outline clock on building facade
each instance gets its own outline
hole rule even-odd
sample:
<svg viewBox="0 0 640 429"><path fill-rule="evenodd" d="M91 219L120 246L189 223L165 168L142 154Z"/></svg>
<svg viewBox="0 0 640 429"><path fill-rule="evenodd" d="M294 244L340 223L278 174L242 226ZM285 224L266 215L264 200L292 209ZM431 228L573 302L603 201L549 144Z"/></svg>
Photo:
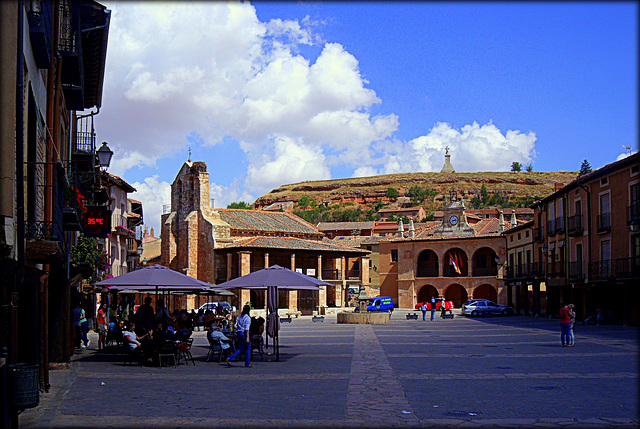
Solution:
<svg viewBox="0 0 640 429"><path fill-rule="evenodd" d="M455 226L457 225L459 220L457 215L453 215L449 217L449 223L451 226Z"/></svg>

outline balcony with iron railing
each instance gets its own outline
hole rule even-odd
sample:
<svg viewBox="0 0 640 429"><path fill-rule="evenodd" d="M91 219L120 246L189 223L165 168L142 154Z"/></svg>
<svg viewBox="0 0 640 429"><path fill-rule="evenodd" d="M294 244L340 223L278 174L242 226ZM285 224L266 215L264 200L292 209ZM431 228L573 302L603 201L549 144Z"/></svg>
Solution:
<svg viewBox="0 0 640 429"><path fill-rule="evenodd" d="M556 235L557 234L563 234L565 229L565 221L564 217L559 217L555 219L555 224L554 226Z"/></svg>
<svg viewBox="0 0 640 429"><path fill-rule="evenodd" d="M584 261L573 261L569 263L569 274L568 276L570 280L582 280L585 278Z"/></svg>
<svg viewBox="0 0 640 429"><path fill-rule="evenodd" d="M551 260L547 265L547 276L553 278L555 278L564 277L565 273L564 263L562 261L558 260Z"/></svg>
<svg viewBox="0 0 640 429"><path fill-rule="evenodd" d="M111 219L112 223L112 228L113 233L122 235L128 237L135 237L135 231L128 228L127 217L122 215L113 214Z"/></svg>
<svg viewBox="0 0 640 429"><path fill-rule="evenodd" d="M602 213L597 216L597 232L600 233L606 233L611 231L611 213Z"/></svg>
<svg viewBox="0 0 640 429"><path fill-rule="evenodd" d="M583 234L584 228L583 229L582 215L578 214L568 218L567 223L567 231L570 236L578 236Z"/></svg>
<svg viewBox="0 0 640 429"><path fill-rule="evenodd" d="M505 276L506 279L519 279L530 278L534 277L539 274L537 271L537 264L530 263L528 264L520 264L506 267Z"/></svg>
<svg viewBox="0 0 640 429"><path fill-rule="evenodd" d="M636 278L640 277L640 256L635 256L635 257L615 259L614 267L616 278Z"/></svg>
<svg viewBox="0 0 640 429"><path fill-rule="evenodd" d="M589 279L594 281L601 280L606 280L614 275L613 264L611 260L605 260L599 261L592 262L588 264L589 272Z"/></svg>

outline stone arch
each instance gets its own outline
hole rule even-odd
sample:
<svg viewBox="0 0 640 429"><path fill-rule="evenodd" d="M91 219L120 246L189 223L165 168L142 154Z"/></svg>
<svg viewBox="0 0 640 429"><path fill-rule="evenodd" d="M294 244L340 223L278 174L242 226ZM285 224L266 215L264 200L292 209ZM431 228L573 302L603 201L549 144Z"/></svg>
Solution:
<svg viewBox="0 0 640 429"><path fill-rule="evenodd" d="M439 293L436 287L432 285L423 285L418 291L417 298L417 302L421 302L428 301L433 297L439 297Z"/></svg>
<svg viewBox="0 0 640 429"><path fill-rule="evenodd" d="M418 255L416 271L418 277L439 277L439 260L438 256L434 251L429 249L425 249Z"/></svg>
<svg viewBox="0 0 640 429"><path fill-rule="evenodd" d="M474 252L472 259L472 272L474 277L491 276L498 276L498 267L496 259L497 255L494 249L487 247L481 247Z"/></svg>
<svg viewBox="0 0 640 429"><path fill-rule="evenodd" d="M265 308L266 304L265 303L265 294L266 290L258 289L250 289L250 301L254 309L261 309ZM244 302L243 305L245 304Z"/></svg>
<svg viewBox="0 0 640 429"><path fill-rule="evenodd" d="M468 268L469 266L468 259L467 255L465 251L459 248L451 248L446 251L443 260L443 277L467 277L469 272ZM450 263L452 260L456 262L461 273L456 272L454 265Z"/></svg>
<svg viewBox="0 0 640 429"><path fill-rule="evenodd" d="M445 300L449 301L453 301L454 305L454 308L461 308L462 304L468 299L468 295L466 289L460 284L455 283L446 287L444 294Z"/></svg>
<svg viewBox="0 0 640 429"><path fill-rule="evenodd" d="M490 300L497 303L497 290L493 285L489 284L483 284L474 288L473 293L473 298L484 299Z"/></svg>

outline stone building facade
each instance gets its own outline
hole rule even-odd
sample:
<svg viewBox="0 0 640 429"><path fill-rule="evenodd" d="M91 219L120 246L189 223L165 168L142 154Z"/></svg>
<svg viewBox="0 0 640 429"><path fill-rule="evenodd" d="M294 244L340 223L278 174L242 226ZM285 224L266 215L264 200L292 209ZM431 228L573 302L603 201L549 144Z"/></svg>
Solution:
<svg viewBox="0 0 640 429"><path fill-rule="evenodd" d="M458 309L466 299L477 298L491 299L502 304L507 303L502 274L506 258L506 241L501 232L510 227L510 223L505 221L504 217L482 220L470 226L466 221L464 204L460 201L453 201L444 207L444 220L440 222L429 222L413 237L400 231L398 237L390 241L380 242L379 272L381 280L380 294L392 296L396 305L401 308L414 308L417 302L440 296L452 301Z"/></svg>
<svg viewBox="0 0 640 429"><path fill-rule="evenodd" d="M209 175L205 162L188 162L183 165L171 186L171 206L162 216L161 264L206 282L218 284L275 264L318 278L332 284L318 292L298 291L281 291L280 307L309 314L313 311L332 312L345 305L347 288L351 285L369 285L369 251L342 246L329 241L317 227L290 213L252 210L226 209L213 209L210 204L210 190ZM252 290L236 290L237 298L229 300L239 308L250 301L254 308L263 308L265 304L264 291Z"/></svg>

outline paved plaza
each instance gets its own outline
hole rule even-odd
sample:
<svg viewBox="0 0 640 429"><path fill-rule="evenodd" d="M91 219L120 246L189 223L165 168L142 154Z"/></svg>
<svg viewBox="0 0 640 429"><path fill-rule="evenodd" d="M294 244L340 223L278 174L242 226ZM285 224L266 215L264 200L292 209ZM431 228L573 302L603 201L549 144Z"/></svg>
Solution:
<svg viewBox="0 0 640 429"><path fill-rule="evenodd" d="M280 333L280 362L273 356L258 357L249 369L236 362L233 367L203 361L209 347L204 332L195 332L193 349L195 364L159 368L122 365L122 355L95 351L97 336L93 334L91 348L76 353L69 369L51 371L51 392L41 394L40 406L20 414L21 427L406 427L637 427L640 422L638 412L638 329L619 326L576 326L576 347L561 348L558 321L520 316L471 319L457 316L452 320L405 320L407 311L396 310L388 325L337 325L335 316L327 316L322 323L305 316L283 324Z"/></svg>

